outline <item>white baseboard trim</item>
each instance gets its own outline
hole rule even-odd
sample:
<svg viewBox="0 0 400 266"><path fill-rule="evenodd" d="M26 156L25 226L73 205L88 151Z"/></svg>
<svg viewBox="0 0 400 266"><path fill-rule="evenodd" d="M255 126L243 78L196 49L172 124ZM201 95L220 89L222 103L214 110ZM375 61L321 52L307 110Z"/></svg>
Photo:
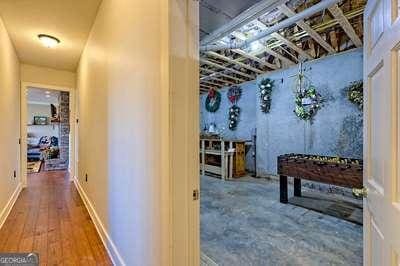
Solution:
<svg viewBox="0 0 400 266"><path fill-rule="evenodd" d="M87 195L81 186L78 179L74 176L73 181L86 207L100 237L112 261L113 265L118 265L124 266L126 265L115 245L105 228L92 204Z"/></svg>
<svg viewBox="0 0 400 266"><path fill-rule="evenodd" d="M22 189L22 184L20 183L19 182L16 188L10 198L6 205L3 209L0 214L0 229L1 229L10 213Z"/></svg>

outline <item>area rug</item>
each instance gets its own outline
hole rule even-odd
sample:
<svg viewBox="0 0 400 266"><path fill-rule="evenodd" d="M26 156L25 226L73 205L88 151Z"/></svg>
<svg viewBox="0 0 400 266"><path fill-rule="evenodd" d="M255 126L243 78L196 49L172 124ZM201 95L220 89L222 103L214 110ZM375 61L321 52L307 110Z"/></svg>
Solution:
<svg viewBox="0 0 400 266"><path fill-rule="evenodd" d="M28 174L33 173L38 173L40 170L42 162L40 161L37 161L33 162L28 162L27 165L27 172Z"/></svg>

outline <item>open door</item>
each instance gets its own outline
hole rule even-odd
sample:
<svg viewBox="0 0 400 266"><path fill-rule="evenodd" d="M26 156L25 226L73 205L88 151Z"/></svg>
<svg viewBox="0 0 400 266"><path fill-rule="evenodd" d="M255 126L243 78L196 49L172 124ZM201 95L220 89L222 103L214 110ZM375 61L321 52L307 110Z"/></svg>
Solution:
<svg viewBox="0 0 400 266"><path fill-rule="evenodd" d="M400 265L400 184L398 155L400 150L399 141L399 94L400 34L400 0L369 0L365 11L364 26L364 107L364 184L365 188L364 211L364 265L371 265L378 266L387 265L396 266Z"/></svg>

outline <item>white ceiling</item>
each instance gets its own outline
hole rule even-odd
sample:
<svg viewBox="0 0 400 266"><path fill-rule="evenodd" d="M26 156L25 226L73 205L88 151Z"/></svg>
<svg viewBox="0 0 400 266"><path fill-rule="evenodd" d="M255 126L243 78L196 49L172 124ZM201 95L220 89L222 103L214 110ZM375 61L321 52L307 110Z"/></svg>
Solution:
<svg viewBox="0 0 400 266"><path fill-rule="evenodd" d="M24 63L64 70L75 71L92 25L98 10L101 0L0 0L0 15L2 18L16 49L20 60ZM45 48L38 40L37 35L42 33L54 36L62 41L56 48Z"/></svg>
<svg viewBox="0 0 400 266"><path fill-rule="evenodd" d="M57 106L58 106L59 102L59 95L60 95L59 91L50 90L46 90L38 88L28 88L27 97L27 101L28 103L39 104L53 104Z"/></svg>

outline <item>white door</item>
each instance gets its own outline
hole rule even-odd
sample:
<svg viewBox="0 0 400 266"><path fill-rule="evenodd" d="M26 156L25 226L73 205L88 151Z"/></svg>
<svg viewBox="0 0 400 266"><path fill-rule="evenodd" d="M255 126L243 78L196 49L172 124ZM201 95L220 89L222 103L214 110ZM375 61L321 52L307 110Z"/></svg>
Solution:
<svg viewBox="0 0 400 266"><path fill-rule="evenodd" d="M364 123L364 185L368 190L368 195L364 200L364 265L385 266L400 266L400 170L398 161L400 149L399 135L400 115L399 97L400 53L400 0L369 0L365 11L364 26L364 89L365 106Z"/></svg>

